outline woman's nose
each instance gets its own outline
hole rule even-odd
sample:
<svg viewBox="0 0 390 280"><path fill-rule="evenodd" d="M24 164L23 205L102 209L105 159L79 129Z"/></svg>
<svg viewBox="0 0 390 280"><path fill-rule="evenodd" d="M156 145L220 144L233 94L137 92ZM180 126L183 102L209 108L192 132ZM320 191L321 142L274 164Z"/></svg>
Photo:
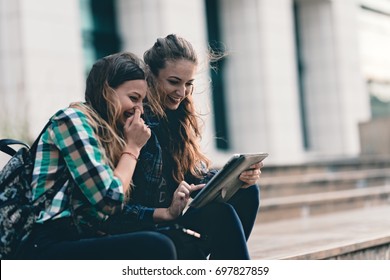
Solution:
<svg viewBox="0 0 390 280"><path fill-rule="evenodd" d="M176 96L180 97L184 97L184 94L182 90L176 90L175 95L176 93Z"/></svg>
<svg viewBox="0 0 390 280"><path fill-rule="evenodd" d="M176 90L176 94L181 97L185 97L186 95L186 87L184 87L186 86L182 87Z"/></svg>
<svg viewBox="0 0 390 280"><path fill-rule="evenodd" d="M135 108L133 109L139 109L141 111L141 115L145 113L144 112L143 103L141 102L133 107Z"/></svg>

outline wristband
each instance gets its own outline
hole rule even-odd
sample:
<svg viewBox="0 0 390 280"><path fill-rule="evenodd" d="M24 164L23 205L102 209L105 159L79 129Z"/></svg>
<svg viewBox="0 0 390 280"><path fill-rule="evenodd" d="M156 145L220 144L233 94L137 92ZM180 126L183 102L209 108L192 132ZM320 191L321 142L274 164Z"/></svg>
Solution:
<svg viewBox="0 0 390 280"><path fill-rule="evenodd" d="M131 157L137 161L138 161L138 157L133 154L134 153L128 152L122 152L121 155L122 156L125 154L129 155Z"/></svg>

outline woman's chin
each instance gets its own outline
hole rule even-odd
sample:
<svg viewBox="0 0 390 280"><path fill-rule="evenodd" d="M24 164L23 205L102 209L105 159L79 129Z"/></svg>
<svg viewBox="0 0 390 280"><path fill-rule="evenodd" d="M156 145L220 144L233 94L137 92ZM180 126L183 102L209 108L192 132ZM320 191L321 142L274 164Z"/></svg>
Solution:
<svg viewBox="0 0 390 280"><path fill-rule="evenodd" d="M174 111L178 109L180 105L180 103L176 104L170 103L168 104L167 105L166 103L165 108L169 110Z"/></svg>

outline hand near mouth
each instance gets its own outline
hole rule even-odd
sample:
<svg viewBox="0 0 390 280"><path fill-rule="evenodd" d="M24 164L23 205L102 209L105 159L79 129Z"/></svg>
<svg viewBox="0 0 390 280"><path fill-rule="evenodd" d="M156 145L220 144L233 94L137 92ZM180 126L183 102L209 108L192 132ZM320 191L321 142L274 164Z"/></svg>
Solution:
<svg viewBox="0 0 390 280"><path fill-rule="evenodd" d="M146 143L149 138L150 138L151 132L150 130L141 117L141 110L138 108L136 108L133 116L128 117L125 123L124 128L124 134L127 144L127 148L132 150L138 154L141 149Z"/></svg>

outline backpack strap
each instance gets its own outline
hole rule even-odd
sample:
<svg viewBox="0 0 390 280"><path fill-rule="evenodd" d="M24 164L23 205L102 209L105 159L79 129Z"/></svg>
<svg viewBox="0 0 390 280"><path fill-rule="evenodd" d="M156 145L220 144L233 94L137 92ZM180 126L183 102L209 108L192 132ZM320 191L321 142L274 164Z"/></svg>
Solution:
<svg viewBox="0 0 390 280"><path fill-rule="evenodd" d="M27 144L21 141L13 139L1 139L0 142L0 151L1 151L11 156L11 157L15 155L17 151L10 147L10 145L21 145L26 147L26 148L31 150L31 152L35 154L35 153L39 140L48 127L51 123L51 119L50 119L42 130L39 135L34 142L31 147Z"/></svg>
<svg viewBox="0 0 390 280"><path fill-rule="evenodd" d="M33 157L35 161L36 148L37 150L38 143L40 139L44 132L45 132L52 122L52 121L51 117L44 127L40 133L31 146L30 151L30 152L33 156Z"/></svg>
<svg viewBox="0 0 390 280"><path fill-rule="evenodd" d="M16 151L12 148L11 149L10 145L22 145L26 147L27 149L31 148L25 143L17 140L11 139L1 139L0 142L0 151L6 153L11 156L11 157L15 155Z"/></svg>

